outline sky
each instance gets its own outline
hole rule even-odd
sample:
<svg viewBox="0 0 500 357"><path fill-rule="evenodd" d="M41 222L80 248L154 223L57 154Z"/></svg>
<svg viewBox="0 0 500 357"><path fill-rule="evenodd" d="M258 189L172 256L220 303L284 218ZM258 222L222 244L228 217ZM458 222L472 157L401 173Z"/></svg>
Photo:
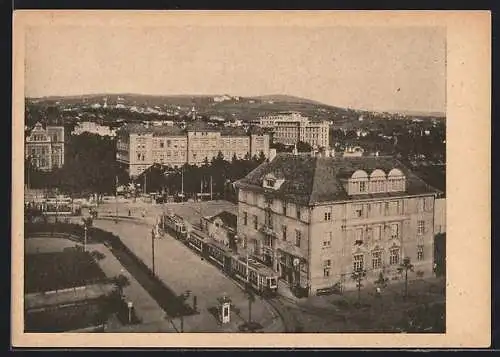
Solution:
<svg viewBox="0 0 500 357"><path fill-rule="evenodd" d="M130 93L164 95L187 94L225 94L245 96L273 94L286 94L307 98L331 105L360 109L435 112L445 112L446 74L446 35L444 29L429 27L282 27L117 27L35 26L26 31L25 78L25 93L27 97L57 96L99 93Z"/></svg>

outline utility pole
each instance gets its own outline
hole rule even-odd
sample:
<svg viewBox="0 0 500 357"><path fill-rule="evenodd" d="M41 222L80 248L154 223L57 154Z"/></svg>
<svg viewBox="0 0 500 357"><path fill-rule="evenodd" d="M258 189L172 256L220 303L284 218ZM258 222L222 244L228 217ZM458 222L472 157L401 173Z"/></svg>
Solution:
<svg viewBox="0 0 500 357"><path fill-rule="evenodd" d="M183 168L181 168L181 196L183 200L184 197L184 183Z"/></svg>
<svg viewBox="0 0 500 357"><path fill-rule="evenodd" d="M152 250L152 270L154 276L155 274L155 249L154 242L155 236L154 227L151 232L151 236Z"/></svg>
<svg viewBox="0 0 500 357"><path fill-rule="evenodd" d="M118 204L117 195L118 181L118 177L116 174L115 179L115 223L119 222L118 221Z"/></svg>
<svg viewBox="0 0 500 357"><path fill-rule="evenodd" d="M210 176L210 199L212 202L213 198L213 189L212 185L213 181L212 180L212 176Z"/></svg>

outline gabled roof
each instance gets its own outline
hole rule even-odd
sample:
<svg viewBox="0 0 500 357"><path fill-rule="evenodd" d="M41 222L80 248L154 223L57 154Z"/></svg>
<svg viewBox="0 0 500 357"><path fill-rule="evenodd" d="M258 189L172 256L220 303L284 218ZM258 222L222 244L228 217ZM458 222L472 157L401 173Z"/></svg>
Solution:
<svg viewBox="0 0 500 357"><path fill-rule="evenodd" d="M217 218L221 219L224 225L231 228L236 229L237 227L237 216L234 214L230 212L226 211L223 211L213 216L208 219L209 221L214 222Z"/></svg>
<svg viewBox="0 0 500 357"><path fill-rule="evenodd" d="M373 198L394 197L405 195L414 195L440 193L440 191L430 186L397 160L391 157L313 157L309 154L297 155L286 153L280 153L270 162L266 161L242 179L236 182L236 186L241 188L245 187L255 191L261 191L290 201L294 201L302 205L312 205L327 202ZM357 170L364 170L369 174L376 169L381 169L387 173L394 168L400 169L406 175L406 192L393 192L373 194L349 195L344 187L345 180ZM285 182L276 190L263 188L262 183L265 176L270 173L284 175Z"/></svg>

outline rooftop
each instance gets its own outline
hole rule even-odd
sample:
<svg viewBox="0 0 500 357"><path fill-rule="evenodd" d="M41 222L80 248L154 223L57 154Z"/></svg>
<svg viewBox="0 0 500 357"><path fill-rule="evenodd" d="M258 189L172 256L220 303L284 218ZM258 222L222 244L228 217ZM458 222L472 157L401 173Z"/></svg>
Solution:
<svg viewBox="0 0 500 357"><path fill-rule="evenodd" d="M119 132L141 134L153 134L153 136L177 136L184 135L184 131L179 127L170 125L154 126L146 126L142 124L127 124L129 125L122 126L119 130Z"/></svg>
<svg viewBox="0 0 500 357"><path fill-rule="evenodd" d="M288 153L280 153L271 162L267 161L262 164L236 183L237 187L245 187L257 191L266 192L290 201L294 201L304 205L313 205L327 202L376 198L397 197L403 195L436 194L441 192L429 185L411 171L395 158L387 156L371 157L314 157L309 154L302 154L296 155ZM406 177L406 189L405 193L397 192L391 192L372 194L366 194L353 196L348 194L343 184L346 177L350 177L356 170L364 170L368 172L378 169L382 169L387 173L394 168L401 170ZM262 187L263 179L270 173L284 178L284 182L277 190L269 189Z"/></svg>
<svg viewBox="0 0 500 357"><path fill-rule="evenodd" d="M236 229L237 225L237 216L234 214L230 212L226 211L223 211L207 219L210 221L214 223L215 219L220 218L225 226L227 226Z"/></svg>

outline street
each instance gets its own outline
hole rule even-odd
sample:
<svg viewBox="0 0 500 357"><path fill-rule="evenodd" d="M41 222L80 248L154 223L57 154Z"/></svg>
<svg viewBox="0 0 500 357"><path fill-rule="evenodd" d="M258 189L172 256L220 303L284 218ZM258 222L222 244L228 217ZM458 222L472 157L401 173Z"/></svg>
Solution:
<svg viewBox="0 0 500 357"><path fill-rule="evenodd" d="M248 299L240 287L231 279L225 276L220 270L204 260L193 251L169 235L154 241L155 253L155 271L159 278L177 294L181 295L187 291L191 293L187 303L193 305L193 296L196 296L199 315L190 316L185 318L184 324L187 331L220 331L233 330L248 319ZM147 207L147 218L139 220L119 220L117 224L111 219L98 219L93 222L95 227L112 232L120 237L124 244L136 254L148 267L152 267L152 256L151 229L157 214L173 205L177 214L183 214L194 222L199 218L199 210L187 205L165 204L165 208L159 205ZM257 298L252 305L252 319L264 326L268 325L277 330L281 328L277 322L279 318L271 306L265 301ZM220 326L217 320L210 311L217 305L217 299L225 295L230 298L235 308L239 310L238 314L232 314L232 323L228 326ZM224 202L214 205L201 204L203 214L212 215L223 209L231 209L229 204ZM119 217L121 212L128 211L129 207L119 207ZM136 212L144 207L133 206ZM101 207L101 212L106 211L106 207Z"/></svg>

